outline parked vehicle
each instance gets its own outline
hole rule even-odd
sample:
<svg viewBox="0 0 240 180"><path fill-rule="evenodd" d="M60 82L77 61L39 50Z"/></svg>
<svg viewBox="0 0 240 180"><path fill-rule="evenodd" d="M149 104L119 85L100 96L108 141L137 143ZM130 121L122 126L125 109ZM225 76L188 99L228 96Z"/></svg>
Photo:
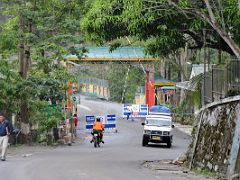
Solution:
<svg viewBox="0 0 240 180"><path fill-rule="evenodd" d="M174 128L174 126L172 123L172 117L168 114L157 114L153 115L148 115L146 118L145 122L141 124L145 127L144 128L143 133L142 146L146 146L150 143L166 143L169 148L172 146L173 138L172 132L172 128Z"/></svg>

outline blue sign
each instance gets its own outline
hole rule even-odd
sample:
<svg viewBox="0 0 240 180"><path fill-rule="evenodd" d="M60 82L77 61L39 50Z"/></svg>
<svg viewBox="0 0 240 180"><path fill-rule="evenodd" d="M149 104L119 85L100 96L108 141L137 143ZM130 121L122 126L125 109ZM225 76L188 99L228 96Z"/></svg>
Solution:
<svg viewBox="0 0 240 180"><path fill-rule="evenodd" d="M116 121L116 115L107 115L107 122Z"/></svg>
<svg viewBox="0 0 240 180"><path fill-rule="evenodd" d="M89 130L93 128L93 125L95 121L95 116L85 116L86 122L86 129Z"/></svg>
<svg viewBox="0 0 240 180"><path fill-rule="evenodd" d="M112 129L116 128L116 119L117 121L116 115L107 115L107 120L105 124L105 128L108 129Z"/></svg>
<svg viewBox="0 0 240 180"><path fill-rule="evenodd" d="M95 119L95 116L86 116L86 123L90 124L88 123L94 123Z"/></svg>

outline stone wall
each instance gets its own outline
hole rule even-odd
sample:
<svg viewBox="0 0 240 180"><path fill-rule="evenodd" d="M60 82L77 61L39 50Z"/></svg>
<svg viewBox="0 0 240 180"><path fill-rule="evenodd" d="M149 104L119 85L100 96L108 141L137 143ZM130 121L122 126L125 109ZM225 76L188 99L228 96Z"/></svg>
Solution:
<svg viewBox="0 0 240 180"><path fill-rule="evenodd" d="M233 98L228 98L211 104L201 109L197 116L198 122L194 129L193 139L188 152L188 161L192 168L196 168L207 169L214 172L218 172L222 174L227 174L231 149L238 115L240 112L240 96L237 96Z"/></svg>

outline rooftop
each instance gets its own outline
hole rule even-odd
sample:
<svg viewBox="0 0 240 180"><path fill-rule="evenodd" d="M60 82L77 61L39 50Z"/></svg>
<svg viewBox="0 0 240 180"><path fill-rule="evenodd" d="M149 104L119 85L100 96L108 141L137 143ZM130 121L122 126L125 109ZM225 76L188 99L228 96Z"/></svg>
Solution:
<svg viewBox="0 0 240 180"><path fill-rule="evenodd" d="M96 62L113 61L111 62L118 61L149 61L160 60L160 58L155 58L149 55L146 55L143 48L139 47L121 47L116 49L111 52L110 51L110 47L87 47L85 48L89 51L81 57L79 57L76 55L67 55L65 58L65 60L71 61L88 62Z"/></svg>

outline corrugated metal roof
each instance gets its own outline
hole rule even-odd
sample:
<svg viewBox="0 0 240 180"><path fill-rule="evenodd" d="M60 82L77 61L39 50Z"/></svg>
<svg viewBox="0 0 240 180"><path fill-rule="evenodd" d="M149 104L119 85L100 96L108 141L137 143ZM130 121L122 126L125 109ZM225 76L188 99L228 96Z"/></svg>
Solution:
<svg viewBox="0 0 240 180"><path fill-rule="evenodd" d="M121 47L111 52L109 51L110 47L87 47L85 48L89 51L88 52L84 54L83 58L100 58L98 59L105 58L110 58L115 59L124 58L122 59L131 58L152 58L151 56L147 55L144 53L144 49L140 47L133 47L135 48L129 47ZM77 58L77 56L75 55L68 55L64 58Z"/></svg>

